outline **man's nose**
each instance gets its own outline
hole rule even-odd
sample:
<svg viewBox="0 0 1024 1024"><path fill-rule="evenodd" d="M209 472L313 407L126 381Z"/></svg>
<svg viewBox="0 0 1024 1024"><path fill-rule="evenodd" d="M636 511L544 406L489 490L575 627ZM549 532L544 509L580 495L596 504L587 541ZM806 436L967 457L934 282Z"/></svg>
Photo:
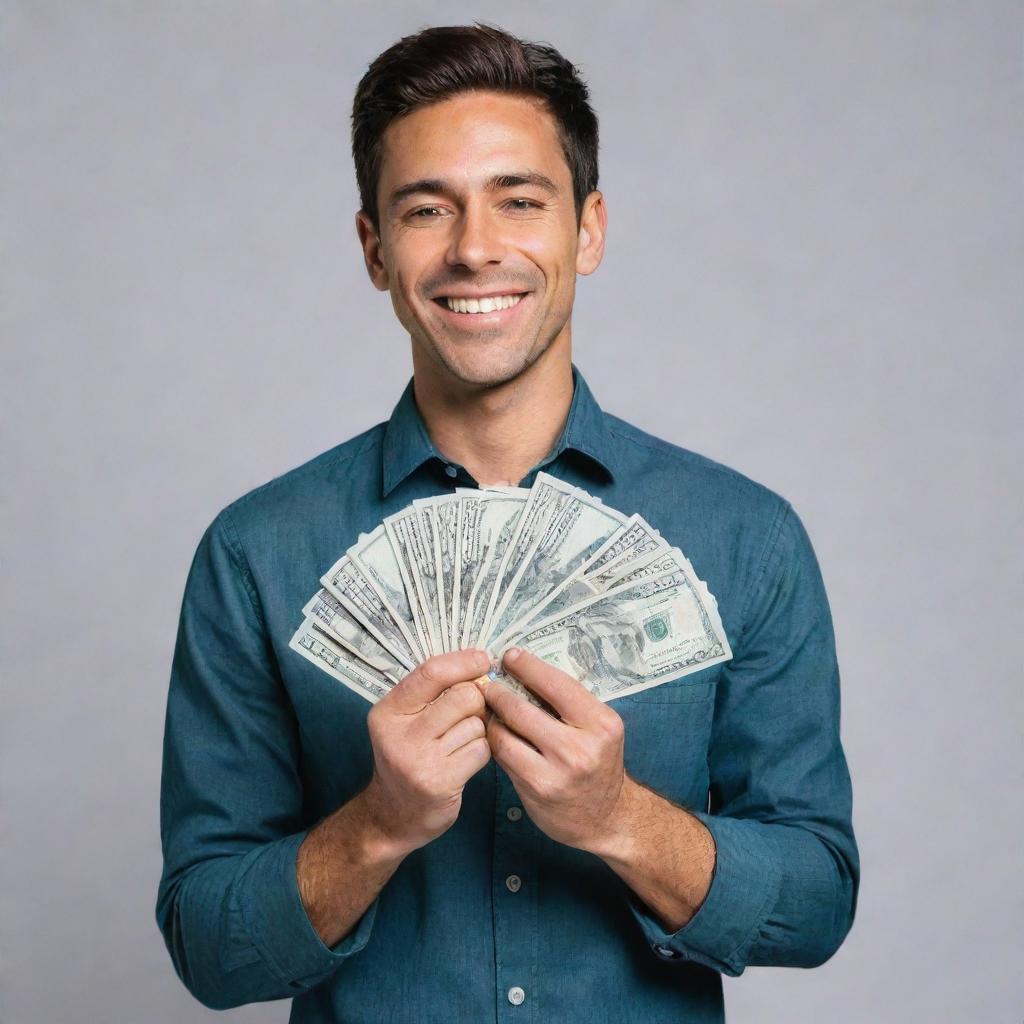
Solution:
<svg viewBox="0 0 1024 1024"><path fill-rule="evenodd" d="M497 222L488 209L467 206L456 219L447 256L448 265L462 265L475 272L489 262L501 262L506 252L501 223Z"/></svg>

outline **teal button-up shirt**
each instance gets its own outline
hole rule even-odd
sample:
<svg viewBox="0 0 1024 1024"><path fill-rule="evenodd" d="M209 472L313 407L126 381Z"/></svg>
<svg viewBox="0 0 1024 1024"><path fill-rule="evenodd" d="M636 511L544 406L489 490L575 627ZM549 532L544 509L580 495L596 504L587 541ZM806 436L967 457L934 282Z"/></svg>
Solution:
<svg viewBox="0 0 1024 1024"><path fill-rule="evenodd" d="M712 833L718 853L707 899L684 927L670 934L601 859L551 840L529 820L506 774L491 762L466 785L460 816L449 832L408 856L348 936L332 949L323 944L305 913L296 884L295 855L308 830L364 788L373 771L364 700L294 653L287 646L320 576L358 537L410 502L475 482L433 448L408 387L389 420L239 499L219 514L199 544L186 586L168 696L161 803L164 867L156 914L178 975L198 999L212 1008L293 997L292 1022L447 1024L473 1022L614 1024L723 1021L721 974L737 976L749 965L816 966L832 956L853 924L860 865L851 820L851 785L839 733L840 691L830 614L816 559L802 525L788 502L736 472L651 436L601 410L577 372L574 395L562 437L550 456L521 482L528 487L539 469L581 486L624 514L639 512L685 553L715 596L735 656L729 661L611 703L625 724L625 766L630 775L696 815Z"/></svg>

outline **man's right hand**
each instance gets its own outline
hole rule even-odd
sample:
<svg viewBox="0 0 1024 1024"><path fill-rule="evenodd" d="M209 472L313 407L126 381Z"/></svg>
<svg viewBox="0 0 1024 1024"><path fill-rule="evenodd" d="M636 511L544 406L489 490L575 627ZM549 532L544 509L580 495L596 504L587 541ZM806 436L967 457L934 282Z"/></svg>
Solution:
<svg viewBox="0 0 1024 1024"><path fill-rule="evenodd" d="M447 831L458 817L465 783L491 759L486 735L487 706L474 680L485 674L491 665L487 653L477 650L462 650L432 657L413 670L370 710L367 721L375 762L373 778L361 798L376 827L390 839L401 856L420 847Z"/></svg>

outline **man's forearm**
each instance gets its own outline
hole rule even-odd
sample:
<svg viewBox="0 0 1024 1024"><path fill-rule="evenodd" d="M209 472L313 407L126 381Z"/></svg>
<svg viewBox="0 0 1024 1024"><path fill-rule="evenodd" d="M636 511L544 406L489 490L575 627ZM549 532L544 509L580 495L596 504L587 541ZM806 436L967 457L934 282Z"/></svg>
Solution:
<svg viewBox="0 0 1024 1024"><path fill-rule="evenodd" d="M702 822L679 807L627 775L616 810L609 821L607 832L587 848L606 861L663 923L666 931L674 932L683 927L695 914L709 891L714 870L716 854L714 839Z"/></svg>
<svg viewBox="0 0 1024 1024"><path fill-rule="evenodd" d="M372 808L372 796L364 790L323 821L308 834L299 849L296 864L297 882L302 901L311 922L326 946L333 947L350 932L390 878L409 851L396 846L380 828Z"/></svg>

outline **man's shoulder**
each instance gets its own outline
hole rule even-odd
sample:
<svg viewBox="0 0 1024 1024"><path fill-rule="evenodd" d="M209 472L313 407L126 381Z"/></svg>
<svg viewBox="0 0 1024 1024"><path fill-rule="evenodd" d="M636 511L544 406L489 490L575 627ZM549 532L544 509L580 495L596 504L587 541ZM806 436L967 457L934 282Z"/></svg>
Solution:
<svg viewBox="0 0 1024 1024"><path fill-rule="evenodd" d="M652 434L614 415L605 413L607 429L615 438L623 457L634 467L641 468L647 481L660 479L666 486L675 486L702 493L715 499L723 508L738 507L757 513L775 512L789 503L780 494L736 469Z"/></svg>
<svg viewBox="0 0 1024 1024"><path fill-rule="evenodd" d="M716 597L727 629L738 635L743 632L745 611L769 564L776 575L785 563L809 559L811 550L798 517L789 501L776 491L733 468L708 457L662 439L610 415L606 425L617 446L619 463L629 467L623 477L636 483L629 505L637 510L672 543L680 546Z"/></svg>
<svg viewBox="0 0 1024 1024"><path fill-rule="evenodd" d="M381 468L380 448L387 423L382 422L296 466L243 494L225 507L219 516L230 519L237 527L288 518L290 514L306 512L324 507L324 503L338 501L351 490L353 482L358 481L368 488L379 487Z"/></svg>

